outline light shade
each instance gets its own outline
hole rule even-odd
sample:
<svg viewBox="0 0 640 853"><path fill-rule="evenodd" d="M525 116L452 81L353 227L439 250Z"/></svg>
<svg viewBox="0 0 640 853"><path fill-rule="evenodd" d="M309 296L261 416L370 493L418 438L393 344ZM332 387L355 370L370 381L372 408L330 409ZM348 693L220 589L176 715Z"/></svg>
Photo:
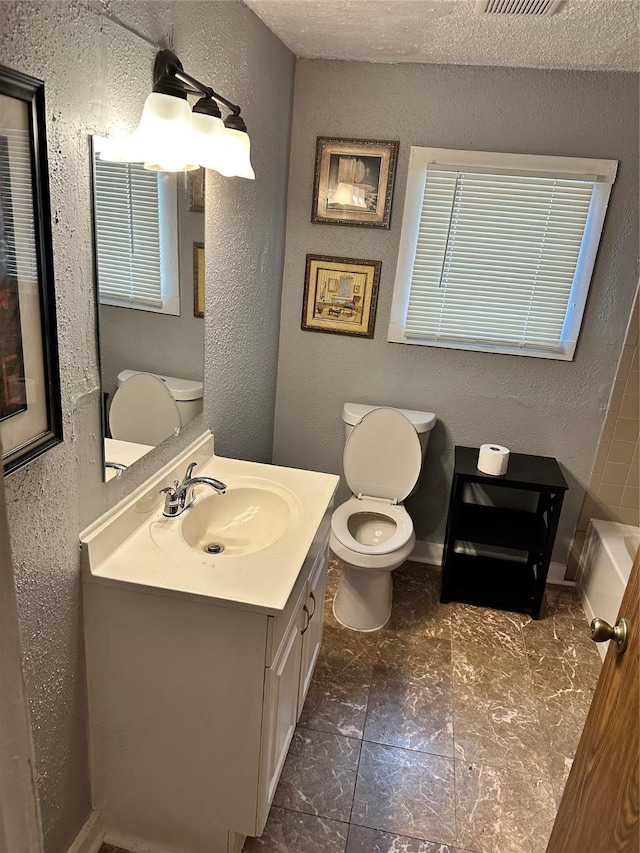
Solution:
<svg viewBox="0 0 640 853"><path fill-rule="evenodd" d="M250 140L246 132L229 128L225 128L220 138L220 153L218 165L214 167L222 175L228 177L236 176L255 180L255 175L250 158Z"/></svg>
<svg viewBox="0 0 640 853"><path fill-rule="evenodd" d="M224 153L222 143L222 138L226 131L221 118L203 113L192 112L193 160L205 168L220 171Z"/></svg>
<svg viewBox="0 0 640 853"><path fill-rule="evenodd" d="M144 162L145 167L152 170L174 172L198 169L198 164L193 162L192 150L193 146L192 119L191 109L186 99L156 92L152 92L146 99L139 126L134 132L130 141L130 156L134 162Z"/></svg>

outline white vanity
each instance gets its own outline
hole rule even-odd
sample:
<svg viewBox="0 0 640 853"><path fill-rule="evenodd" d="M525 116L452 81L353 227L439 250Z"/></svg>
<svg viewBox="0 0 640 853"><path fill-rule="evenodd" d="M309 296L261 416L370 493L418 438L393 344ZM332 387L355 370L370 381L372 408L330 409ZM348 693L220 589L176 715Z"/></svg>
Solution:
<svg viewBox="0 0 640 853"><path fill-rule="evenodd" d="M82 534L85 637L87 658L93 807L101 813L107 841L135 850L186 853L238 853L247 835L261 835L292 736L304 702L320 646L331 508L338 480L336 476L214 457L211 437L206 436ZM229 487L224 496L198 490L194 505L179 518L163 518L161 488L181 477L188 462L198 461L198 473L224 481ZM206 539L213 534L225 548L219 555L205 553Z"/></svg>

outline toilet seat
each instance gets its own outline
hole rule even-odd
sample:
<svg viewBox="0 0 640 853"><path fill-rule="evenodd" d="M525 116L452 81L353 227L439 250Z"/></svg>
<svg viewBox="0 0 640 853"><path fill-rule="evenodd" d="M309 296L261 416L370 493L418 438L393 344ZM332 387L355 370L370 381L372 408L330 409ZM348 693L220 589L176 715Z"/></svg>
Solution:
<svg viewBox="0 0 640 853"><path fill-rule="evenodd" d="M116 439L155 446L178 431L181 425L179 412L175 401L164 383L154 375L146 373L135 373L122 384L115 393L109 411L109 425L112 437Z"/></svg>
<svg viewBox="0 0 640 853"><path fill-rule="evenodd" d="M365 415L353 429L348 439L343 456L343 468L346 481L354 495L366 497L382 498L399 503L409 495L419 476L422 462L421 444L414 426L406 417L397 410L389 408L377 408Z"/></svg>
<svg viewBox="0 0 640 853"><path fill-rule="evenodd" d="M331 521L331 530L336 539L346 548L353 552L365 555L380 555L389 554L403 548L413 535L413 524L409 515L404 506L375 498L361 498L353 497L334 510ZM361 513L369 513L383 516L391 520L396 526L396 530L387 540L375 545L368 545L360 543L351 533L348 526L351 517Z"/></svg>

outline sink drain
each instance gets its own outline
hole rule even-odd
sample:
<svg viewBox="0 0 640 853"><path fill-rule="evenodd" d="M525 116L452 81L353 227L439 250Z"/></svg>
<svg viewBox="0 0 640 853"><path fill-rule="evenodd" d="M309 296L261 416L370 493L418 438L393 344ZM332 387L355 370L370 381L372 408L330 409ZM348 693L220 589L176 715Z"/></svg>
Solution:
<svg viewBox="0 0 640 853"><path fill-rule="evenodd" d="M224 546L220 544L216 543L211 543L206 545L204 549L206 553L211 554L219 554L224 550Z"/></svg>

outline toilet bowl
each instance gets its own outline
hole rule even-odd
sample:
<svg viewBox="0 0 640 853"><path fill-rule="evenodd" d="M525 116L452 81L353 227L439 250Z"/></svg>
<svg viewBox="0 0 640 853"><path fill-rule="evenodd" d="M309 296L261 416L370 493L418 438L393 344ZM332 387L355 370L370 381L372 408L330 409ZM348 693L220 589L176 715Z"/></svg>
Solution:
<svg viewBox="0 0 640 853"><path fill-rule="evenodd" d="M112 439L156 446L202 412L203 383L174 377L131 370L123 370L118 375L118 387L113 397L109 411L109 428Z"/></svg>
<svg viewBox="0 0 640 853"><path fill-rule="evenodd" d="M343 415L346 427L347 439L343 459L344 474L353 496L335 510L332 516L330 546L333 553L343 561L342 573L333 606L334 615L341 624L358 631L373 631L382 628L390 618L392 599L392 572L410 556L415 544L415 534L412 521L402 502L414 489L418 479L430 431L435 423L435 414L352 404L345 404Z"/></svg>

